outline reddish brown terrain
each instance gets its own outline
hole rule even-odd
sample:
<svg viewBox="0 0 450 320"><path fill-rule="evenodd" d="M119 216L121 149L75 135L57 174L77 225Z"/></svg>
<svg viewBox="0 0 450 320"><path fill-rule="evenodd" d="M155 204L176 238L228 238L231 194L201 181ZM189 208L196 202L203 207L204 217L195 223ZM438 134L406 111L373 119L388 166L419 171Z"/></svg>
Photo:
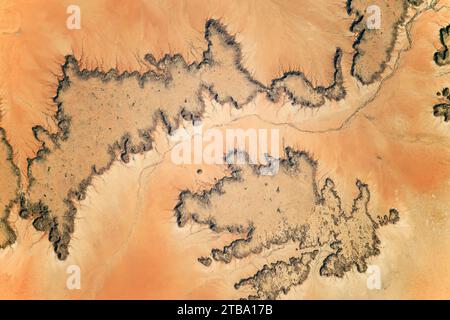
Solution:
<svg viewBox="0 0 450 320"><path fill-rule="evenodd" d="M450 2L401 0L379 1L275 1L129 1L76 1L80 11L80 29L68 29L70 1L0 1L0 278L0 298L165 299L210 299L421 298L436 299L449 298L450 272L450 155L448 32L450 23ZM181 131L195 141L197 124L221 137L230 130L276 130L278 139L271 141L269 156L280 158L276 174L264 174L271 163L250 163L251 143L232 150L247 157L243 164L176 163L172 156L180 145L172 138ZM371 17L365 10L374 3L380 10L380 29L368 29ZM374 266L380 271L380 288L370 288L367 281ZM68 283L74 265L80 272L80 288L71 288ZM210 141L202 140L203 150L210 150ZM227 156L219 150L218 159Z"/></svg>

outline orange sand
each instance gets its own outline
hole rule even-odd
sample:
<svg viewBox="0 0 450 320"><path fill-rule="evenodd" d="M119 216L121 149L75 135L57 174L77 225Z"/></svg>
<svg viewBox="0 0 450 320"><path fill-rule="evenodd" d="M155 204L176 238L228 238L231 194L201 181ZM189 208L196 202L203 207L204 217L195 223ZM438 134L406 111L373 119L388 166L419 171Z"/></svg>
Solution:
<svg viewBox="0 0 450 320"><path fill-rule="evenodd" d="M289 69L301 69L314 83L327 84L332 78L332 59L337 45L343 48L349 98L342 103L332 103L317 111L302 109L295 115L280 110L292 108L289 104L270 105L262 95L237 114L232 126L244 128L277 127L282 131L285 145L310 152L319 163L318 176L332 176L348 207L355 195L354 182L357 177L370 186L372 211L384 214L391 207L398 208L401 217L399 224L380 231L381 255L370 259L383 271L383 290L368 291L366 287L366 275L352 271L343 279L319 278L317 265L304 285L291 291L286 298L450 298L450 201L450 126L431 114L437 91L448 85L449 68L436 66L431 58L439 47L438 30L450 22L449 1L439 1L440 10L430 10L420 15L411 26L411 49L403 36L396 51L401 54L392 76L383 82L378 92L373 88L360 88L348 75L352 54L353 35L347 31L352 19L347 18L343 1L306 1L302 7L295 1L168 1L161 5L151 2L129 1L125 7L121 1L76 1L82 9L82 30L67 30L65 26L67 1L0 1L0 126L4 128L15 151L14 158L23 174L26 170L26 159L34 155L38 147L30 128L39 124L51 131L56 129L53 117L56 107L53 102L65 55L74 54L84 68L106 70L116 67L121 71L133 70L145 71L150 67L141 60L149 51L159 58L166 53L180 53L190 61L201 59L201 53L206 47L203 36L206 18L219 18L242 45L245 66L261 82L266 83ZM204 166L204 173L199 177L194 166L181 167L173 165L168 154L163 154L165 137L156 138L160 150L136 157L127 165L116 162L108 172L94 180L86 199L79 204L71 256L63 262L57 260L47 239L13 211L9 220L17 231L18 241L13 247L0 251L0 298L23 298L237 298L246 294L232 288L235 282L256 272L263 264L278 259L272 253L223 265L218 263L206 269L195 260L214 246L219 247L233 239L228 234L218 235L204 228L193 227L177 228L172 209L181 190L211 184L223 175L223 168ZM75 263L81 267L81 290L67 290L66 267ZM232 112L211 114L206 123L213 127ZM371 92L375 98L356 113L357 108Z"/></svg>

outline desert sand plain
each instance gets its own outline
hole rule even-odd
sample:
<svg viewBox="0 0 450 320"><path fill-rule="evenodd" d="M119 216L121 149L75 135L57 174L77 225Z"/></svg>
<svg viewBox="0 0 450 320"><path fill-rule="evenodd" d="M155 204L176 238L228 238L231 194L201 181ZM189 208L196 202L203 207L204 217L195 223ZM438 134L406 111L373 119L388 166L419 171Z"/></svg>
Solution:
<svg viewBox="0 0 450 320"><path fill-rule="evenodd" d="M450 298L450 123L433 115L433 106L445 100L438 92L450 85L449 66L436 64L433 57L443 46L438 33L450 23L450 1L425 1L417 6L401 1L389 1L386 10L404 8L402 13L388 15L382 26L383 33L359 50L365 54L362 67L353 69L357 31L350 29L356 18L345 1L235 1L128 1L34 1L0 1L0 123L8 143L0 153L3 158L11 156L12 161L0 166L20 173L15 183L11 182L12 174L0 172L1 186L9 192L20 183L20 193L32 199L35 192L29 178L34 169L28 160L35 158L45 139L47 147L52 143L48 137L59 132L57 110L59 102L71 104L72 109L96 106L85 102L91 89L102 87L92 79L85 79L72 72L68 86L61 90L67 56L71 55L81 70L104 72L115 69L116 73L160 71L160 66L144 58L149 53L156 62L166 55L180 54L188 64L202 61L209 44L205 35L208 19L217 20L240 50L240 63L259 89L240 88L244 97L238 107L231 101L219 101L207 89L200 92L204 104L201 116L204 128L279 129L283 147L306 152L316 161L316 183L320 186L332 179L345 211L351 211L354 199L358 197L357 179L368 185L370 196L367 209L374 220L395 208L401 217L397 223L377 228L380 253L367 257L367 264L380 266L382 286L379 290L369 290L366 285L367 275L353 267L341 277L321 277L321 263L331 250L321 246L305 280L278 297L287 299L356 298ZM7 219L17 238L13 244L0 250L0 297L6 299L124 298L177 299L234 299L254 294L250 288L234 289L236 283L255 274L266 264L289 260L298 250L294 242L265 249L261 252L223 263L215 261L207 268L196 260L210 254L211 249L223 247L242 235L229 232L216 232L206 225L190 222L180 227L175 212L182 191L202 192L230 173L224 165L176 165L170 159L172 145L163 121L152 122L148 114L152 129L152 148L143 148L122 162L119 155L104 172L93 176L81 198L73 202L76 212L67 256L59 260L46 229L36 230L32 217L25 219L19 216L23 208L19 200L5 193L12 200ZM290 71L302 72L313 88L330 86L337 82L336 90L326 94L290 79L281 82L282 90L277 92L273 81ZM109 91L144 95L134 78L121 81L111 79ZM81 7L81 29L67 30L67 7L72 4ZM67 267L78 265L81 272L81 289L67 289ZM224 63L223 79L205 75L211 82L226 84L220 90L227 92L235 78L225 76L236 66ZM64 204L66 190L62 195L58 186L50 203ZM84 150L70 149L76 162L89 159ZM225 62L228 42L221 39L218 60ZM39 127L47 138L36 139L34 127ZM81 132L79 139L88 140L95 132ZM43 183L54 180L42 170ZM358 76L354 73L366 71L377 76ZM190 121L181 120L179 125L191 127ZM367 5L366 1L353 1L361 6ZM276 91L276 99L269 98Z"/></svg>

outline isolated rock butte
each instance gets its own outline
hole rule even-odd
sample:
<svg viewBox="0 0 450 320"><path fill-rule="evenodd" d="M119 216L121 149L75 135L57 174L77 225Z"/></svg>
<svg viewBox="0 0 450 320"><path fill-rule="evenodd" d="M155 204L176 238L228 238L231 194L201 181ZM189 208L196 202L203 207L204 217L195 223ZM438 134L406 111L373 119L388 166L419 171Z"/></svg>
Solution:
<svg viewBox="0 0 450 320"><path fill-rule="evenodd" d="M347 0L347 14L356 17L349 30L355 32L357 36L353 46L356 51L353 58L352 73L362 84L370 84L377 80L385 69L388 61L389 61L397 39L399 26L405 21L409 4L416 5L419 4L408 0L402 0L386 1L380 0L376 1L356 0ZM380 28L368 28L368 19L380 19ZM367 13L368 7L376 5L380 10L380 17L373 13Z"/></svg>
<svg viewBox="0 0 450 320"><path fill-rule="evenodd" d="M0 127L0 203L0 250L14 243L16 239L15 233L9 224L8 219L11 207L18 200L19 182L19 173L17 168L13 165L12 158L12 150L7 141L5 135L4 130Z"/></svg>
<svg viewBox="0 0 450 320"><path fill-rule="evenodd" d="M341 277L355 265L359 273L367 270L366 258L379 254L379 240L375 231L381 224L394 223L398 220L398 215L393 214L375 221L367 210L370 197L368 186L360 181L355 182L360 194L354 199L351 212L345 212L342 208L342 201L338 195L333 181L329 177L319 191L317 187L316 164L306 153L286 148L285 158L280 160L280 171L274 175L262 175L260 170L264 167L247 164L241 165L230 165L231 174L220 180L213 188L194 193L188 190L180 193L180 200L175 209L178 224L181 228L189 222L208 225L215 232L230 232L243 237L234 241L221 249L211 249L211 256L213 260L229 264L234 259L242 259L253 254L259 254L265 249L290 243L298 243L299 250L308 250L312 255L301 257L292 257L289 262L280 261L264 268L250 278L241 280L235 288L249 285L256 291L256 295L248 298L275 298L282 292L286 293L291 286L301 284L309 271L309 262L315 259L314 251L326 246L335 251L323 260L320 272L322 276L332 276Z"/></svg>
<svg viewBox="0 0 450 320"><path fill-rule="evenodd" d="M279 99L281 94L265 87L252 78L240 64L241 56L240 47L217 21L209 20L206 25L205 38L208 44L208 50L204 52L202 61L188 65L181 55L167 56L158 62L149 54L145 59L157 69L141 75L137 72L118 75L114 70L107 72L80 70L77 61L72 57L68 57L63 69L64 78L60 83L55 101L58 105L57 117L59 129L58 134L51 134L41 127L34 128L36 139L43 145L37 157L29 162L28 176L30 184L25 196L21 200L21 217L34 217L33 225L37 230L47 232L59 259L64 260L68 255L70 236L74 229L75 206L73 201L83 199L93 175L103 174L118 157L127 163L130 155L152 150L152 131L158 122L163 124L169 134L177 127L182 119L190 121L200 118L205 107L200 94L206 89L219 104L229 102L238 108L252 100L258 91L266 91L269 99ZM340 65L341 50L337 49L334 61L336 70L333 83L327 87L313 88L301 72L296 74L305 84L297 92L303 96L302 101L308 101L308 94L319 95L329 99L342 99L346 93L342 87ZM285 76L277 80L277 90L283 86Z"/></svg>
<svg viewBox="0 0 450 320"><path fill-rule="evenodd" d="M450 63L450 56L448 47L447 42L449 41L450 33L450 25L440 29L439 33L440 37L440 41L443 47L440 51L435 52L434 57L434 62L439 66L444 66ZM449 104L450 97L450 93L448 87L447 87L443 89L442 88L442 92L438 92L439 97L441 98L441 102L434 105L433 108L433 115L436 117L442 117L445 122L450 122L450 102Z"/></svg>

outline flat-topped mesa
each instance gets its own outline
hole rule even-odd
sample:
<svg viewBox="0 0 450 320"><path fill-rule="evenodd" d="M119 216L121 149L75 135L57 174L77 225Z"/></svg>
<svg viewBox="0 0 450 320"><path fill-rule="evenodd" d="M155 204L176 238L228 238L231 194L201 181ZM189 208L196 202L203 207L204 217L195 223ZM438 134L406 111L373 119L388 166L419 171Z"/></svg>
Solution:
<svg viewBox="0 0 450 320"><path fill-rule="evenodd" d="M187 190L181 193L179 202L175 208L175 212L179 226L182 227L189 222L208 225L214 232L229 232L241 237L221 249L211 249L211 257L215 262L229 263L234 259L242 259L249 256L260 254L263 250L293 242L298 244L298 250L317 250L326 246L334 252L323 260L321 275L341 277L355 265L359 272L363 272L367 269L366 259L379 253L379 241L375 231L379 226L367 211L370 198L369 187L358 180L356 184L360 194L354 199L351 212L345 212L333 181L328 178L321 189L317 188L316 162L306 153L286 148L284 158L280 159L280 170L275 174L270 176L261 174L263 166L247 165L230 165L231 174L218 181L213 188L194 193ZM257 290L257 297L275 297L281 292L285 292L291 286L300 284L309 271L307 260L292 257L290 261L267 266L257 274L240 283L237 287L247 284ZM293 270L299 270L300 274L292 277L288 284L283 280L283 289L273 292L263 291L265 285L254 283L263 280L270 288L274 282L267 279L268 274L283 278L286 272L290 274ZM395 223L398 218L385 223ZM277 275L278 270L283 274Z"/></svg>
<svg viewBox="0 0 450 320"><path fill-rule="evenodd" d="M93 176L105 172L118 157L127 162L130 155L152 150L151 134L157 122L163 123L169 133L177 127L182 118L189 120L200 117L205 107L200 95L202 90L209 90L215 99L220 102L230 101L238 107L251 100L259 88L258 84L241 68L239 47L218 22L211 21L207 23L206 39L209 45L202 62L188 65L180 55L166 56L160 61L156 63L161 73L149 72L142 75L136 72L119 75L113 70L106 73L95 71L80 70L76 59L68 57L63 69L64 77L61 81L55 101L59 109L57 116L60 131L56 134L51 134L38 127L34 129L37 140L42 143L42 148L37 157L29 162L29 171L30 186L22 202L21 216L26 217L31 215L34 219L33 225L39 230L47 232L59 259L65 259L68 254L70 235L74 230L74 218L76 211L74 201L83 199Z"/></svg>
<svg viewBox="0 0 450 320"><path fill-rule="evenodd" d="M433 106L433 115L436 117L442 117L445 122L449 122L450 120L450 103L441 103Z"/></svg>
<svg viewBox="0 0 450 320"><path fill-rule="evenodd" d="M449 122L450 120L450 91L448 87L446 87L436 93L439 100L439 102L434 105L433 108L433 114L435 117L442 118L444 122Z"/></svg>
<svg viewBox="0 0 450 320"><path fill-rule="evenodd" d="M6 139L4 130L0 127L0 249L3 249L13 244L16 240L16 234L8 222L10 211L13 205L17 202L20 182L20 175L18 169L14 165L12 161L12 150Z"/></svg>
<svg viewBox="0 0 450 320"><path fill-rule="evenodd" d="M440 41L442 45L442 49L438 50L434 55L434 61L438 67L442 67L450 64L450 55L449 51L448 44L450 40L450 25L448 25L440 29L439 33ZM444 87L441 92L440 90L437 94L441 101L433 106L433 116L442 118L446 122L450 122L450 92L448 87Z"/></svg>
<svg viewBox="0 0 450 320"><path fill-rule="evenodd" d="M116 70L105 72L81 70L76 59L69 55L62 69L64 77L60 82L55 101L58 105L57 117L59 132L52 134L39 127L34 128L35 136L42 146L36 158L29 161L28 175L30 181L28 190L21 200L21 216L25 218L30 216L34 219L33 224L37 230L47 232L59 259L67 258L70 235L74 232L75 201L83 199L93 177L106 171L117 158L127 162L132 154L146 152L152 149L152 132L158 122L162 124L170 135L182 119L192 121L201 117L204 110L201 91L206 90L221 104L229 102L237 108L251 101L260 90L271 96L270 90L251 77L249 73L241 64L241 51L233 36L229 35L217 20L209 20L206 24L205 38L208 44L202 61L188 65L181 55L167 55L157 62L149 53L145 59L156 68L142 75L137 72L118 74ZM337 68L334 84L326 88L318 88L317 91L329 98L339 99L342 95L342 90L335 90L342 75ZM340 50L334 64L339 66Z"/></svg>
<svg viewBox="0 0 450 320"><path fill-rule="evenodd" d="M393 52L398 35L400 26L406 21L408 5L417 5L408 0L395 0L391 1L377 0L373 1L359 0L347 0L347 13L355 18L350 28L351 31L357 34L356 39L353 46L355 51L352 68L352 75L357 78L360 82L367 85L379 80L381 75L386 68Z"/></svg>

